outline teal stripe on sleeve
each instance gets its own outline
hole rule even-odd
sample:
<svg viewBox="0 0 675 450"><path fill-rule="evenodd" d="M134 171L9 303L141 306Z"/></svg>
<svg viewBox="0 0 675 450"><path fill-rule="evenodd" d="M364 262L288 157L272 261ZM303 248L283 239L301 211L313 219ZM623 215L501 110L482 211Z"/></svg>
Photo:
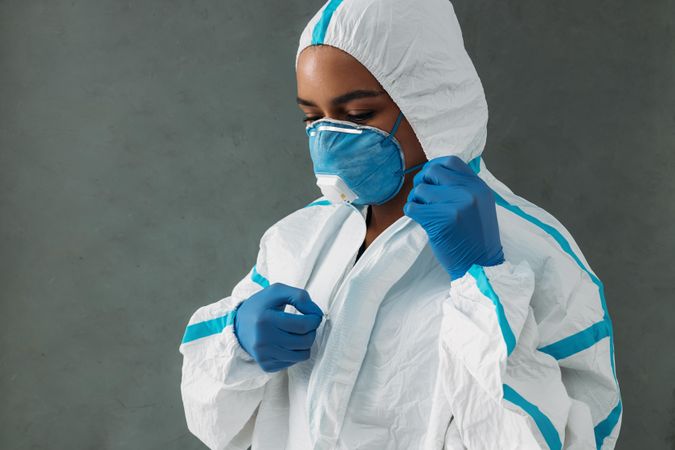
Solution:
<svg viewBox="0 0 675 450"><path fill-rule="evenodd" d="M251 278L253 281L257 283L264 288L268 287L270 285L269 280L262 275L257 271L257 268L255 264L252 269Z"/></svg>
<svg viewBox="0 0 675 450"><path fill-rule="evenodd" d="M558 450L562 448L562 445L559 434L555 427L548 417L535 405L531 403L524 398L510 386L506 384L503 385L505 399L518 406L531 416L544 438L550 450Z"/></svg>
<svg viewBox="0 0 675 450"><path fill-rule="evenodd" d="M588 273L595 284L596 282L597 278L587 269L572 249L569 243L561 233L554 227L543 222L537 218L525 212L520 208L507 202L506 200L497 193L493 191L495 198L497 204L501 206L533 224L537 226L553 237L563 250L572 257L581 269ZM604 305L604 297L603 300L603 309L606 309Z"/></svg>
<svg viewBox="0 0 675 450"><path fill-rule="evenodd" d="M537 218L525 212L520 208L507 202L503 197L493 191L497 204L501 206L533 224L537 226L554 238L554 239L566 253L572 257L579 267L587 273L592 281L598 288L600 298L604 316L604 321L606 324L610 338L611 358L611 366L616 379L613 352L613 334L611 320L607 309L603 284L582 262L572 249L569 243L562 234L554 227L543 222Z"/></svg>
<svg viewBox="0 0 675 450"><path fill-rule="evenodd" d="M582 270L586 272L592 281L597 287L603 314L603 320L584 330L539 349L559 359L568 357L593 345L606 337L609 337L610 356L610 363L613 375L618 389L614 357L614 339L612 322L607 308L603 282L591 272L574 252L566 238L554 227L543 222L537 218L527 213L517 206L511 204L493 190L497 204L540 228L550 235L558 244L576 263ZM601 448L603 440L610 435L620 418L622 410L621 399L605 419L595 427L596 445Z"/></svg>
<svg viewBox="0 0 675 450"><path fill-rule="evenodd" d="M595 426L594 430L597 449L600 450L605 439L612 431L615 427L621 415L622 409L622 403L620 399L618 404L611 412L608 417Z"/></svg>
<svg viewBox="0 0 675 450"><path fill-rule="evenodd" d="M493 190L497 204L539 227L552 236L564 251L572 257L579 267L587 273L594 284L598 287L599 295L604 316L604 320L610 339L610 362L615 379L616 379L614 360L613 335L611 320L607 309L603 284L582 262L572 249L570 244L560 232L552 226L545 223L533 216L526 213L520 208L507 202L507 201ZM605 336L597 335L601 338Z"/></svg>
<svg viewBox="0 0 675 450"><path fill-rule="evenodd" d="M187 326L187 327L182 340L182 344L184 344L201 338L220 333L226 326L233 324L236 311L232 310L222 316L209 320L197 323Z"/></svg>
<svg viewBox="0 0 675 450"><path fill-rule="evenodd" d="M234 323L234 319L236 312L236 308L222 316L212 319L192 324L187 327L183 337L182 344L186 343L205 337L222 332L225 327ZM257 271L256 265L254 265L251 272L251 279L264 288L269 286L269 281Z"/></svg>
<svg viewBox="0 0 675 450"><path fill-rule="evenodd" d="M479 155L473 159L468 163L469 167L473 170L476 175L480 172L480 162L481 156Z"/></svg>
<svg viewBox="0 0 675 450"><path fill-rule="evenodd" d="M515 347L517 341L509 324L502 304L498 296L494 290L487 277L482 266L475 264L467 271L476 281L479 291L485 296L491 300L495 307L498 321L507 349L507 354L510 355Z"/></svg>
<svg viewBox="0 0 675 450"><path fill-rule="evenodd" d="M537 349L552 356L558 360L566 358L584 350L594 345L604 338L609 336L610 332L610 325L604 319L579 332L546 346Z"/></svg>

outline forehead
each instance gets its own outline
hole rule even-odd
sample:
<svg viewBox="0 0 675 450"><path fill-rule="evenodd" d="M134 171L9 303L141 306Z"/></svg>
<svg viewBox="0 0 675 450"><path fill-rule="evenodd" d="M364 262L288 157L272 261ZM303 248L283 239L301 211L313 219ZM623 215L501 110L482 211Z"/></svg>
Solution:
<svg viewBox="0 0 675 450"><path fill-rule="evenodd" d="M348 91L360 89L370 89L375 90L383 89L377 80L359 61L349 54L335 47L324 45L307 46L299 55L296 74L297 80L298 96L305 98L320 96L332 97Z"/></svg>

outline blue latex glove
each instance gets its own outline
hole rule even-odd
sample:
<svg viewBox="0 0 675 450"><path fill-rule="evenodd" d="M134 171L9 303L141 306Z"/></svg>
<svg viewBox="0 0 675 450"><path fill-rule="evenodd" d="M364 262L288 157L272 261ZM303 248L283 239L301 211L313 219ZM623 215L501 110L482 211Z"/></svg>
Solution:
<svg viewBox="0 0 675 450"><path fill-rule="evenodd" d="M303 360L307 360L310 355L310 349L316 337L316 331L323 318L323 312L311 299L306 290L289 286L282 283L274 283L243 301L236 310L234 321L234 333L243 349L267 372L276 372ZM303 314L295 314L284 312L285 304L290 304Z"/></svg>
<svg viewBox="0 0 675 450"><path fill-rule="evenodd" d="M504 261L497 220L494 194L487 184L472 171L470 167L455 155L435 158L427 162L423 168L415 175L412 188L404 208L404 213L422 226L428 234L430 245L436 257L453 279L457 279L463 276L474 263L483 266L497 265Z"/></svg>

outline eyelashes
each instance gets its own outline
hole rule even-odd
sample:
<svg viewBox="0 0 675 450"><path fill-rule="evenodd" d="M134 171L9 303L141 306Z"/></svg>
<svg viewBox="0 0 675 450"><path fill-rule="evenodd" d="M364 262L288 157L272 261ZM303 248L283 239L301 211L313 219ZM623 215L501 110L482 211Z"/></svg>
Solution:
<svg viewBox="0 0 675 450"><path fill-rule="evenodd" d="M369 112L355 115L346 114L346 120L358 123L364 121L368 120L376 114L373 112ZM321 117L306 117L302 119L303 123L307 124L315 120L321 119Z"/></svg>

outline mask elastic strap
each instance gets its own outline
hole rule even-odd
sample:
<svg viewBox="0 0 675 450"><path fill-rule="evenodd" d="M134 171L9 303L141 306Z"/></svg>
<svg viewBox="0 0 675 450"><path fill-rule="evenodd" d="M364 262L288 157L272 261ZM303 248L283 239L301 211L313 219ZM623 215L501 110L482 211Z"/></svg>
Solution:
<svg viewBox="0 0 675 450"><path fill-rule="evenodd" d="M400 111L392 130L391 131L390 133L389 133L391 137L393 137L397 130L401 121L403 116L402 111Z"/></svg>
<svg viewBox="0 0 675 450"><path fill-rule="evenodd" d="M390 137L393 137L396 132L403 117L403 114L401 110L398 115L395 123L391 132L390 133ZM419 164L404 170L402 173L404 175L417 169L426 164L426 160L425 162Z"/></svg>
<svg viewBox="0 0 675 450"><path fill-rule="evenodd" d="M404 171L401 173L406 174L413 171L422 166L427 163L426 162L426 161L424 162L419 164L404 170Z"/></svg>

